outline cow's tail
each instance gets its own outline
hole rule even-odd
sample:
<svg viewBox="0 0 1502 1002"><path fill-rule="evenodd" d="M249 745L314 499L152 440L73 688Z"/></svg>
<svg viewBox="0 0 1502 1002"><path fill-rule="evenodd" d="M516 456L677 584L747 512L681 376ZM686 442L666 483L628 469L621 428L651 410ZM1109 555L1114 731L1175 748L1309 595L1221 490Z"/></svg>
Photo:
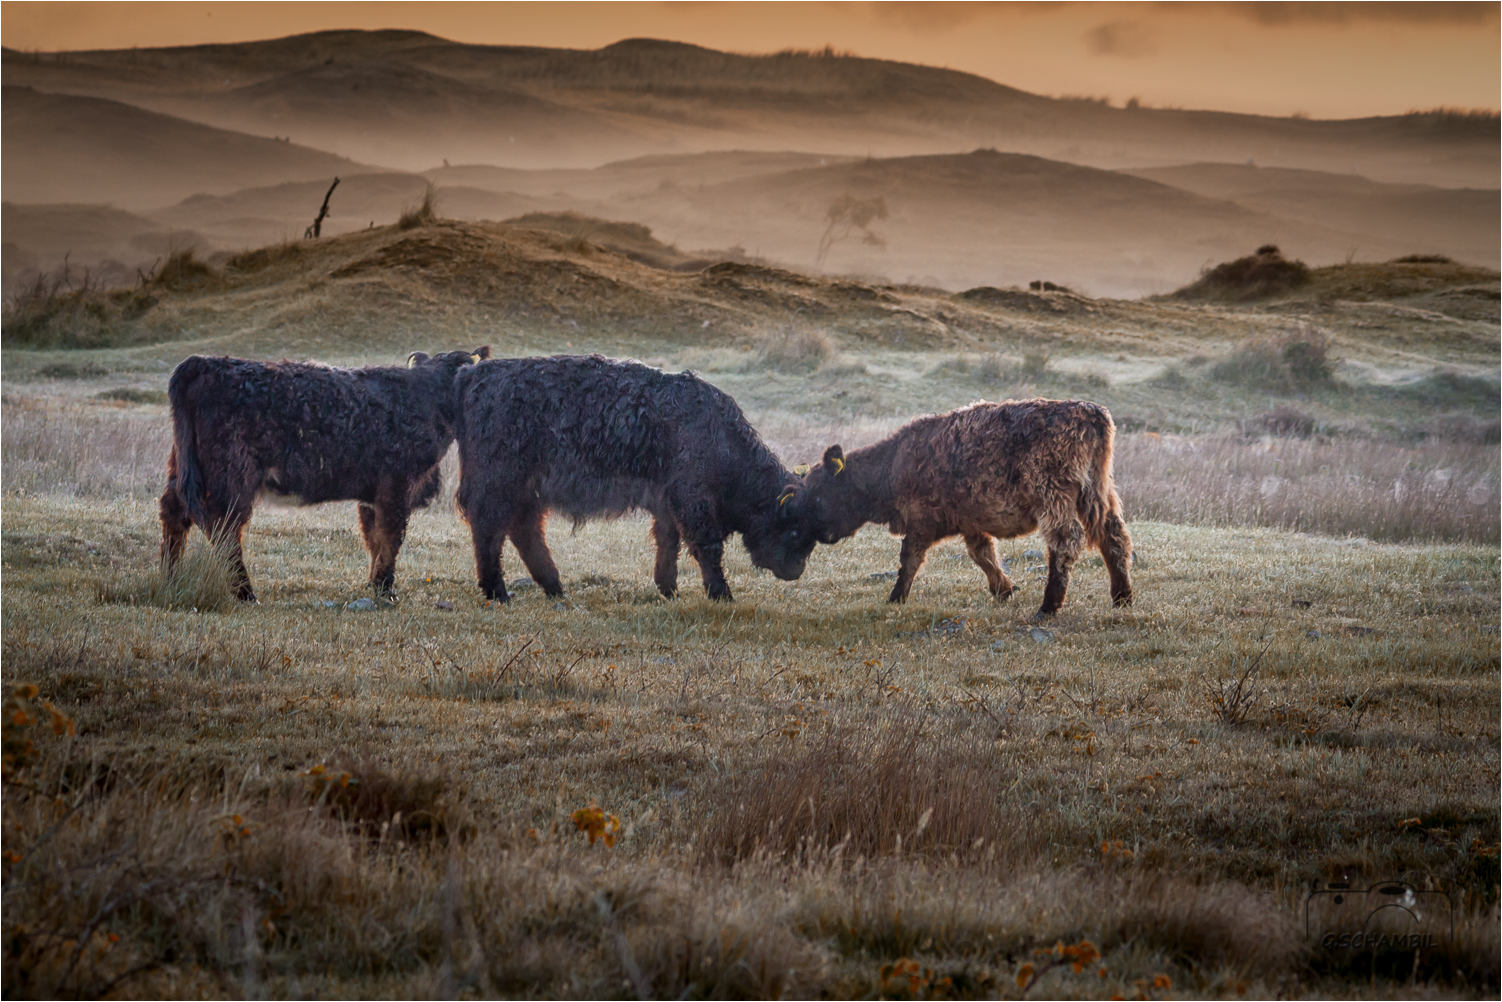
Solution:
<svg viewBox="0 0 1502 1002"><path fill-rule="evenodd" d="M176 457L177 476L174 486L185 505L190 519L206 532L211 531L206 510L204 480L197 453L196 416L190 392L191 386L200 373L197 357L192 357L179 364L169 380L168 393L173 422L173 446Z"/></svg>
<svg viewBox="0 0 1502 1002"><path fill-rule="evenodd" d="M1115 524L1120 525L1121 503L1114 484L1113 462L1115 427L1110 414L1102 407L1088 404L1089 410L1086 419L1087 430L1082 443L1087 453L1084 459L1087 472L1080 488L1078 512L1090 544L1099 548L1111 530L1112 516L1116 516Z"/></svg>

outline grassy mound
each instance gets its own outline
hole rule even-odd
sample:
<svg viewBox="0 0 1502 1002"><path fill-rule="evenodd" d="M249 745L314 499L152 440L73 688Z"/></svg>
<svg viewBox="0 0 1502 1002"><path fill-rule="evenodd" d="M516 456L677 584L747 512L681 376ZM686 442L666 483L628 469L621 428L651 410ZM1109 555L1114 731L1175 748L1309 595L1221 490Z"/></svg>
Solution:
<svg viewBox="0 0 1502 1002"><path fill-rule="evenodd" d="M1186 300L1228 302L1241 302L1264 298L1292 291L1308 283L1311 270L1303 262L1284 258L1276 246L1266 244L1254 254L1218 265L1207 272L1196 282L1173 293L1171 298Z"/></svg>

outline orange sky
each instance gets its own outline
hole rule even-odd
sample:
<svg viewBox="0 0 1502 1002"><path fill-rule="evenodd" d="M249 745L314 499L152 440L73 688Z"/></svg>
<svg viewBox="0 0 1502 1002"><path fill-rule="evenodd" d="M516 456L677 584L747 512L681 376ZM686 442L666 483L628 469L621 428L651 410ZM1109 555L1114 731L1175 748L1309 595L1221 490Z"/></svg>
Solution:
<svg viewBox="0 0 1502 1002"><path fill-rule="evenodd" d="M44 50L174 45L262 38L330 28L414 28L464 42L594 48L627 37L659 37L750 53L829 45L861 55L952 67L1041 94L1109 96L1117 105L1134 96L1149 105L1350 118L1441 106L1499 109L1499 5L1495 3L1249 3L1245 4L1079 3L375 3L77 3L7 2L0 5L0 34L6 47Z"/></svg>

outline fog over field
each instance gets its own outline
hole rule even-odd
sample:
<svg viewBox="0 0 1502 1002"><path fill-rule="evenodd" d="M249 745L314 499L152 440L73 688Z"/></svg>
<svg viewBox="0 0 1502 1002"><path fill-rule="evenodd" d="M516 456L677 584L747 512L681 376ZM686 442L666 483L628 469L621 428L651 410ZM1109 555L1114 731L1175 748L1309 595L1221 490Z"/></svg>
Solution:
<svg viewBox="0 0 1502 1002"><path fill-rule="evenodd" d="M5 8L0 429L0 670L5 685L0 988L7 997L1021 998L1497 997L1499 966L1502 301L1498 113L1410 100L1372 117L1266 116L1179 101L1041 95L1007 78L820 47L745 53L656 37L593 38L599 25L669 13L692 39L716 11L806 44L793 22L905 29L914 42L1047 22L1087 88L1154 63L1204 66L1204 93L1286 102L1307 66L1345 68L1345 97L1370 103L1358 53L1393 53L1380 89L1428 96L1436 77L1474 75L1473 47L1435 43L1495 25L1497 5L792 5L360 5L349 17L473 18L456 40L398 25L164 47L134 41L66 52L13 40L51 7ZM357 505L260 498L242 542L257 601L237 602L233 565L198 528L175 568L160 567L173 369L191 355L364 367L486 346L494 358L596 353L696 375L729 396L787 470L778 512L833 444L850 459L918 417L984 400L1088 399L1114 416L1113 475L1133 543L1131 604L1116 607L1102 556L1084 551L1058 614L1035 620L1052 559L1043 535L996 541L1016 596L998 601L960 538L933 547L905 602L888 604L901 546L883 523L814 550L796 581L756 568L735 533L723 549L734 602L711 601L685 549L675 598L661 595L648 515L544 524L563 595L503 547L507 603L481 595L469 527L456 515L457 450L400 544L393 595L366 587L371 558ZM206 13L302 25L325 5L178 5L173 30ZM403 426L393 415L341 424L349 454L287 457L359 465ZM129 4L71 8L81 27L162 12ZM544 46L526 26L562 12L582 24ZM1241 69L1274 38L1258 79L1229 80L1212 63ZM526 44L473 44L506 18ZM194 432L197 450L223 449L231 434L219 425ZM998 36L996 67L1038 70Z"/></svg>

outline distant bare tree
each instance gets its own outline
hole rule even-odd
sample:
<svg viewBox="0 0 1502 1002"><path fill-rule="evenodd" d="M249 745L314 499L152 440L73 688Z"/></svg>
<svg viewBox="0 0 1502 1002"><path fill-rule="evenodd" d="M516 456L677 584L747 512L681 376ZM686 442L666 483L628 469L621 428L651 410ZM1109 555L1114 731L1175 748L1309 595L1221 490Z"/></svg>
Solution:
<svg viewBox="0 0 1502 1002"><path fill-rule="evenodd" d="M333 181L324 198L318 214L313 222L305 231L305 239L318 238L321 234L321 223L329 214L329 202L333 192L340 182L340 178L336 176Z"/></svg>
<svg viewBox="0 0 1502 1002"><path fill-rule="evenodd" d="M826 211L826 228L820 239L815 263L821 265L833 245L859 231L863 243L870 246L885 247L885 239L870 229L871 223L888 218L888 210L884 197L879 195L868 199L859 199L848 193L844 193L830 203Z"/></svg>

